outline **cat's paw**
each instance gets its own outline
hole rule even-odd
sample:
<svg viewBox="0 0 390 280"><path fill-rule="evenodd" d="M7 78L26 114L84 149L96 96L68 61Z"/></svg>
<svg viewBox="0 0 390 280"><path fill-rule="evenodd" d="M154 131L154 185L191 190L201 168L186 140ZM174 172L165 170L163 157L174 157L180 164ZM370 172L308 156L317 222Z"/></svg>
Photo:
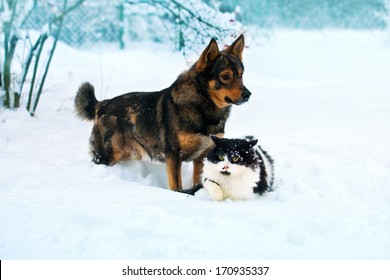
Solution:
<svg viewBox="0 0 390 280"><path fill-rule="evenodd" d="M224 195L222 190L220 186L219 185L215 183L210 181L206 181L204 184L205 189L207 190L212 200L217 201L221 201L224 199Z"/></svg>

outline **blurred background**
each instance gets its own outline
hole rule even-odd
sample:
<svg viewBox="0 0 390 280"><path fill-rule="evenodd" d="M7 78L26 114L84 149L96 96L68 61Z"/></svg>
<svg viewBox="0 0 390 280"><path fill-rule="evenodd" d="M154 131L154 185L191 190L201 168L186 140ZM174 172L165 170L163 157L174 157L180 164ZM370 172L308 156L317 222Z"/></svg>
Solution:
<svg viewBox="0 0 390 280"><path fill-rule="evenodd" d="M182 50L190 43L208 41L210 37L223 38L227 33L232 34L250 29L272 30L278 28L295 29L318 30L330 28L335 29L352 29L356 30L387 29L390 22L389 18L390 0L250 0L246 1L230 0L80 0L0 0L0 11L3 22L7 17L5 11L15 9L19 17L19 28L27 30L46 31L48 27L63 11L64 4L71 11L66 12L61 33L60 40L72 46L79 47L87 47L99 43L112 43L123 49L130 42L137 42L148 41L170 43L176 50Z"/></svg>
<svg viewBox="0 0 390 280"><path fill-rule="evenodd" d="M23 90L28 95L26 109L34 115L57 44L61 42L76 49L90 49L94 47L102 49L125 49L137 44L156 43L182 53L189 63L212 38L216 38L221 46L228 45L241 33L245 33L247 45L251 46L251 42L261 43L272 37L276 30L307 30L312 31L331 30L380 31L386 35L388 41L390 33L390 0L251 0L245 1L229 0L64 0L0 0L0 94L1 106L8 108L18 108ZM38 67L42 70L40 75L36 75ZM15 65L15 57L19 61Z"/></svg>

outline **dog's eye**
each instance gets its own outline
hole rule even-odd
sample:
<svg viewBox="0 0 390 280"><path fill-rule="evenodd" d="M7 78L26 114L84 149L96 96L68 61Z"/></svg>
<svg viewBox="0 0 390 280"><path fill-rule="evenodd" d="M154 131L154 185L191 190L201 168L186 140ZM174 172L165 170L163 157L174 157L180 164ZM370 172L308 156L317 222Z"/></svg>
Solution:
<svg viewBox="0 0 390 280"><path fill-rule="evenodd" d="M217 158L221 161L224 161L225 159L226 158L222 155L221 155Z"/></svg>
<svg viewBox="0 0 390 280"><path fill-rule="evenodd" d="M229 80L230 77L229 74L224 74L221 76L222 80L226 80L225 81Z"/></svg>
<svg viewBox="0 0 390 280"><path fill-rule="evenodd" d="M239 161L239 157L232 157L231 160L234 164L235 163Z"/></svg>

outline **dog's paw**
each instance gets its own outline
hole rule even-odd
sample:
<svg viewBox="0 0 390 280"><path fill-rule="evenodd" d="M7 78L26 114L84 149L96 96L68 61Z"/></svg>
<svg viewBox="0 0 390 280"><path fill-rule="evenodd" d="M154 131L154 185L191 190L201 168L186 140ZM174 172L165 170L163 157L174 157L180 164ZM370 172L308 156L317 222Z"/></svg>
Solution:
<svg viewBox="0 0 390 280"><path fill-rule="evenodd" d="M224 195L222 190L220 186L215 183L211 181L207 181L204 183L204 187L208 192L212 200L217 201L221 201L224 199Z"/></svg>
<svg viewBox="0 0 390 280"><path fill-rule="evenodd" d="M98 153L94 152L92 152L93 156L92 161L96 164L101 165L99 164L105 165L109 165L107 159L105 157Z"/></svg>

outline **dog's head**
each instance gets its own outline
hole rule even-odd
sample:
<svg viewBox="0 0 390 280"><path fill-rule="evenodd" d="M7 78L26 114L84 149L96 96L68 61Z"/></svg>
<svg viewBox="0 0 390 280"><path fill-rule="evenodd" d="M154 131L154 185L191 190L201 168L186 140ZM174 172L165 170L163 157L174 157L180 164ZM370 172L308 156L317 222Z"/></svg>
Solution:
<svg viewBox="0 0 390 280"><path fill-rule="evenodd" d="M195 70L201 78L202 82L207 84L208 92L210 98L215 105L220 108L223 108L233 104L239 105L249 100L251 93L243 84L242 75L243 77L244 67L242 61L242 54L244 47L244 36L240 35L229 47L220 52L216 41L212 39L209 44L203 52L198 60L194 65Z"/></svg>

